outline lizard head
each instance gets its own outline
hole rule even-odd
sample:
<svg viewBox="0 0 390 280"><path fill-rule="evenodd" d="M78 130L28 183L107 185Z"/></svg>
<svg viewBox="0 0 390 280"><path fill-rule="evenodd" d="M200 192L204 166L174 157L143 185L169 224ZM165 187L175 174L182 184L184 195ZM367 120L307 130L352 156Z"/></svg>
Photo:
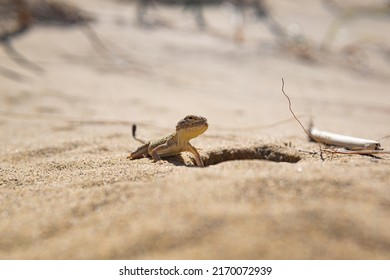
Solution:
<svg viewBox="0 0 390 280"><path fill-rule="evenodd" d="M178 122L176 126L176 131L179 132L184 133L188 136L185 138L194 138L198 136L206 131L208 127L207 119L203 117L199 116L192 115L188 115L183 119Z"/></svg>

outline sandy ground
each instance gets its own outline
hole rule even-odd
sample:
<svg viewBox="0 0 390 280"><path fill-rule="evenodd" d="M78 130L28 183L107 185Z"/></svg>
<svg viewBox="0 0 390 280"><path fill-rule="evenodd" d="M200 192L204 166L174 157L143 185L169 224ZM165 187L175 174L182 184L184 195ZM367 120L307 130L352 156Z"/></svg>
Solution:
<svg viewBox="0 0 390 280"><path fill-rule="evenodd" d="M94 50L81 28L37 27L13 42L14 46L28 58L43 68L45 73L37 73L21 67L0 50L1 65L26 76L24 81L15 81L0 75L0 259L390 259L390 156L382 155L378 158L355 155L325 155L325 160L301 151L318 151L318 145L310 142L288 110L288 104L281 92L281 77L286 81L286 91L292 99L294 109L306 126L311 115L317 128L376 140L390 134L390 55L389 16L364 17L345 24L330 45L328 53L316 51L334 16L317 1L272 1L271 9L276 19L293 31L299 27L312 44L312 49L298 51L280 47L265 25L248 17L243 44L234 43L226 9L215 7L206 10L207 30L198 30L190 13L177 8L161 7L150 14L162 24L153 28L140 27L135 23L134 6L112 1L89 0L76 2L98 18L92 26L108 47L108 52ZM208 152L224 148L270 146L301 157L297 163L266 160L244 160L228 161L202 168L194 167L188 153L156 165L148 158L132 161L126 159L127 154L139 146L131 137L130 125L137 122L139 137L147 139L171 133L177 122L189 113L208 117L209 130L192 142L205 158ZM380 142L389 151L390 141L389 137Z"/></svg>

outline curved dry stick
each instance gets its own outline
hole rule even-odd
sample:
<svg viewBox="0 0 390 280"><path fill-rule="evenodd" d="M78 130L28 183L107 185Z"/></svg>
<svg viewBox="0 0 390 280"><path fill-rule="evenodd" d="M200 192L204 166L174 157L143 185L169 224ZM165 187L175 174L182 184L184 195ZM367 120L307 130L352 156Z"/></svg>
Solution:
<svg viewBox="0 0 390 280"><path fill-rule="evenodd" d="M320 151L320 156L322 160L324 160L322 152L323 151L322 149L321 142L314 137L313 138L303 125L295 114L292 109L292 106L291 101L288 95L285 93L284 88L284 80L282 77L282 93L284 94L288 101L289 105L289 109L296 121L297 121L304 131L309 138L309 139L313 139L318 143Z"/></svg>
<svg viewBox="0 0 390 280"><path fill-rule="evenodd" d="M320 156L322 160L324 160L322 152L328 152L332 154L361 155L369 155L373 156L375 154L389 154L390 151L386 151L380 150L380 144L376 141L347 136L315 130L316 134L311 132L314 130L311 126L309 133L306 129L296 116L293 110L292 111L291 101L287 94L284 91L284 81L282 77L282 91L288 100L289 106L290 111L305 132L307 136L311 139L315 140L318 144L320 149ZM339 150L323 149L321 144L337 144L342 143L346 146L356 147L357 146L362 148L359 150ZM329 137L337 138L334 141L329 141ZM324 136L321 135L324 134Z"/></svg>
<svg viewBox="0 0 390 280"><path fill-rule="evenodd" d="M385 139L390 138L390 135L387 135L377 140L378 142Z"/></svg>
<svg viewBox="0 0 390 280"><path fill-rule="evenodd" d="M295 119L300 125L304 131L308 136L309 138L310 136L310 135L306 129L300 121L295 114L292 109L292 104L290 99L288 95L285 93L284 88L284 80L282 77L282 93L284 94L288 101L289 107L289 109Z"/></svg>

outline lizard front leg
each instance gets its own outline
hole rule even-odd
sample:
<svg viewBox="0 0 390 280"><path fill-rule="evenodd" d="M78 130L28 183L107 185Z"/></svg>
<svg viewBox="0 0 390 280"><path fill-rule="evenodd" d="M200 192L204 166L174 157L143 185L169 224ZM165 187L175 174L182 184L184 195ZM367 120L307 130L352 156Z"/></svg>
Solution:
<svg viewBox="0 0 390 280"><path fill-rule="evenodd" d="M202 167L204 167L204 164L202 159L201 158L199 153L195 147L193 147L189 142L186 148L187 151L192 153L195 157L195 159L197 166Z"/></svg>
<svg viewBox="0 0 390 280"><path fill-rule="evenodd" d="M160 154L163 154L169 152L171 148L171 146L166 143L164 144L162 144L151 150L149 150L149 153L152 157L155 162L160 161L162 160L160 156Z"/></svg>

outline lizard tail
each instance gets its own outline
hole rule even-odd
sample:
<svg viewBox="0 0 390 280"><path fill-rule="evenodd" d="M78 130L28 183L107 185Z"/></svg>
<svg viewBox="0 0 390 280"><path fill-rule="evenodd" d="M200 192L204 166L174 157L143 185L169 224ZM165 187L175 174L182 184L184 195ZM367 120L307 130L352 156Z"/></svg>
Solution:
<svg viewBox="0 0 390 280"><path fill-rule="evenodd" d="M144 144L148 143L144 140L140 139L136 137L136 131L137 127L136 124L133 124L132 127L132 134L133 138L143 144Z"/></svg>

